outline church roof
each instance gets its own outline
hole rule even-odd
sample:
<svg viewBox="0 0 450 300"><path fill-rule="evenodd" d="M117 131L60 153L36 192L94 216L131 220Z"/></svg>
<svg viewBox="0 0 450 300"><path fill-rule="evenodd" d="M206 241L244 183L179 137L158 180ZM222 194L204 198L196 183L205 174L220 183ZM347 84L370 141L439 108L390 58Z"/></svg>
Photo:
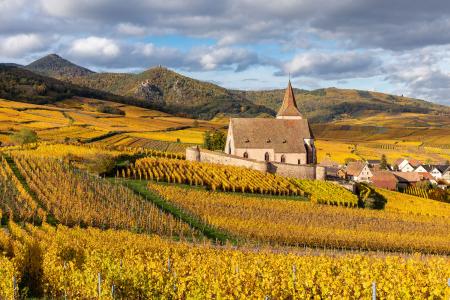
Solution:
<svg viewBox="0 0 450 300"><path fill-rule="evenodd" d="M281 119L259 118L232 118L230 122L234 143L236 148L261 149L272 149L277 153L306 153L306 151L303 139L308 139L313 138L307 119Z"/></svg>
<svg viewBox="0 0 450 300"><path fill-rule="evenodd" d="M287 89L286 89L283 101L281 106L277 114L277 117L299 117L301 118L302 116L298 109L296 102L294 93L290 80L289 80Z"/></svg>

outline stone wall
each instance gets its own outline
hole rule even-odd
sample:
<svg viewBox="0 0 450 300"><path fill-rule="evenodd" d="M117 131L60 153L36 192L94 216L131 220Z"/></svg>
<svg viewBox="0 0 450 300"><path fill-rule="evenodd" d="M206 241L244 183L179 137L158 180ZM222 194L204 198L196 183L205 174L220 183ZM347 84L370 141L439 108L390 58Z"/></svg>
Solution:
<svg viewBox="0 0 450 300"><path fill-rule="evenodd" d="M236 166L249 168L264 172L268 172L284 176L299 178L325 180L325 168L320 166L291 164L272 162L267 163L263 161L259 161L251 159L246 159L242 157L226 154L222 152L218 152L201 149L197 147L191 147L186 149L186 159L188 160Z"/></svg>
<svg viewBox="0 0 450 300"><path fill-rule="evenodd" d="M323 167L312 165L303 165L291 164L271 162L270 164L270 168L269 172L280 175L290 177L299 178L312 179L316 179L325 180L325 170Z"/></svg>
<svg viewBox="0 0 450 300"><path fill-rule="evenodd" d="M226 154L222 152L211 151L194 147L191 147L186 149L186 159L204 162L236 166L249 168L264 172L267 172L267 163L250 159L246 159L242 157Z"/></svg>

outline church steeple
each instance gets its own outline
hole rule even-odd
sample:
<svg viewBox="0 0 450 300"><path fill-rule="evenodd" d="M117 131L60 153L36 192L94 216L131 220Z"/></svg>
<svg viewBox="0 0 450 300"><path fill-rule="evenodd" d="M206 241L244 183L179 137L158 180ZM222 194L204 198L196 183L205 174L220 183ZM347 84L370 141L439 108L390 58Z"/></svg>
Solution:
<svg viewBox="0 0 450 300"><path fill-rule="evenodd" d="M298 109L296 102L294 92L290 81L289 79L287 89L286 89L284 97L283 102L278 112L277 117L279 119L302 119L302 116Z"/></svg>

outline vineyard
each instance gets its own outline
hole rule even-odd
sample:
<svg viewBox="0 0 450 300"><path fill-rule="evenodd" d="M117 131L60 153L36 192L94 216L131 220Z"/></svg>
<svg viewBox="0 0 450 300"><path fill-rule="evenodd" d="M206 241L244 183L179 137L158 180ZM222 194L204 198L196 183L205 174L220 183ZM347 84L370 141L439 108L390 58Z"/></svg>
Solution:
<svg viewBox="0 0 450 300"><path fill-rule="evenodd" d="M286 196L304 196L309 198L312 202L322 204L339 205L351 207L356 207L358 203L358 198L349 191L337 185L323 181L293 179L245 168L239 167L221 165L169 159L159 159L148 157L136 161L134 165L117 171L117 177L167 182L171 183L186 184L198 186L204 186L213 191L236 192L256 194Z"/></svg>
<svg viewBox="0 0 450 300"><path fill-rule="evenodd" d="M385 207L385 211L390 211L406 213L413 215L424 215L440 217L446 218L450 218L450 204L414 196L402 193L381 189L376 189L379 194L383 195L387 199L387 203Z"/></svg>
<svg viewBox="0 0 450 300"><path fill-rule="evenodd" d="M191 144L185 144L173 142L159 140L155 140L141 137L132 136L128 134L122 133L97 141L96 141L91 144L103 147L108 147L113 149L128 148L142 148L151 149L159 151L163 151L172 152L180 154L184 153L187 147L192 146Z"/></svg>
<svg viewBox="0 0 450 300"><path fill-rule="evenodd" d="M45 218L45 213L28 193L22 184L15 175L5 157L1 156L0 169L0 188L1 200L0 204L1 212L1 217L7 217L12 220L19 221L27 221L32 222L41 220Z"/></svg>
<svg viewBox="0 0 450 300"><path fill-rule="evenodd" d="M257 244L268 242L273 244L333 248L339 249L343 248L392 251L409 251L413 250L436 253L450 253L450 234L448 230L450 223L450 218L437 218L429 216L416 216L403 213L377 211L342 207L317 205L310 202L276 198L262 198L215 192L150 183L148 188L167 201L188 212L200 219L205 223L227 232L245 242L257 242Z"/></svg>
<svg viewBox="0 0 450 300"><path fill-rule="evenodd" d="M158 159L150 157L137 160L134 165L130 167L118 172L117 177L124 177L160 181L174 183L205 186L214 191L218 190L232 192L255 193L277 195L304 195L303 191L288 179L284 177L245 168L188 161L184 161L169 159Z"/></svg>
<svg viewBox="0 0 450 300"><path fill-rule="evenodd" d="M150 202L143 199L126 188L95 177L83 172L73 170L69 167L54 160L42 158L38 159L31 159L24 156L15 156L14 161L36 198L45 210L49 214L62 224L72 226L92 226L101 228L126 229L140 232L155 233L171 236L192 237L194 233L188 225L161 211ZM17 213L20 215L26 213L19 207Z"/></svg>
<svg viewBox="0 0 450 300"><path fill-rule="evenodd" d="M338 185L331 182L314 180L309 180L293 179L291 180L297 184L297 186L311 196L310 198L312 202L320 204L338 205L352 207L356 207L358 204L358 197L344 188Z"/></svg>
<svg viewBox="0 0 450 300"><path fill-rule="evenodd" d="M419 187L413 186L408 186L403 192L407 194L415 196L424 198L429 199L428 193L427 190Z"/></svg>
<svg viewBox="0 0 450 300"><path fill-rule="evenodd" d="M450 295L450 288L446 288L446 278L450 278L449 257L413 255L372 255L328 253L324 252L319 255L306 251L298 255L272 252L268 249L256 251L251 248L234 249L229 247L218 248L209 244L197 245L165 240L159 237L135 234L130 232L92 229L68 228L60 225L56 229L45 224L40 228L28 225L24 229L10 222L9 235L0 231L0 247L4 253L0 258L0 269L5 276L0 277L0 297L10 299L15 292L12 279L13 275L19 288L31 287L34 294L51 298L86 299L195 299L309 299L316 298L327 299L336 297L360 299L370 299L372 282L377 282L377 296L381 299L447 299ZM39 252L40 256L30 256Z"/></svg>

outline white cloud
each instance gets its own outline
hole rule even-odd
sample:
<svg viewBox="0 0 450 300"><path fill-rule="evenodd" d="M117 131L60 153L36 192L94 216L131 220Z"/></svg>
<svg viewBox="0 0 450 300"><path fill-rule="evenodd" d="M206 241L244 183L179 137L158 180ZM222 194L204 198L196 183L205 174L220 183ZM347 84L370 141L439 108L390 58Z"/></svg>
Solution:
<svg viewBox="0 0 450 300"><path fill-rule="evenodd" d="M40 35L34 34L19 34L5 38L0 41L0 55L7 57L16 58L20 57L27 54L31 52L42 50L45 46L44 39Z"/></svg>
<svg viewBox="0 0 450 300"><path fill-rule="evenodd" d="M245 49L240 48L222 47L205 47L198 49L193 49L188 56L188 60L192 62L191 69L200 69L208 71L219 69L226 67L233 69L236 71L242 71L248 68L249 66L257 64L260 60L256 54Z"/></svg>
<svg viewBox="0 0 450 300"><path fill-rule="evenodd" d="M119 45L114 41L110 39L100 37L90 36L92 37L83 38L73 41L69 51L72 55L84 57L96 57L103 60L117 57L121 51Z"/></svg>

